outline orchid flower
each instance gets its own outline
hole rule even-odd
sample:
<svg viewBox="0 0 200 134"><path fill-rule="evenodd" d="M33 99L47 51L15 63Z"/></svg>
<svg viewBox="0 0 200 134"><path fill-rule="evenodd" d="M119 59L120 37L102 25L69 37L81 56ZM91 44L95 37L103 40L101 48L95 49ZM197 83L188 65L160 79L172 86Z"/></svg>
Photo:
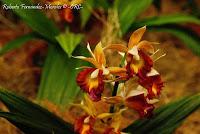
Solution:
<svg viewBox="0 0 200 134"><path fill-rule="evenodd" d="M110 79L109 76L112 75L117 75L121 73L126 73L126 69L125 68L115 67L106 67L106 60L101 43L101 42L97 44L94 50L94 52L92 52L90 47L88 43L87 48L90 53L91 57L78 56L74 57L76 58L87 61L93 64L95 66L93 67L88 67L86 68L78 74L76 80L81 89L88 93L93 101L98 101L101 99L101 95L104 89L104 84L106 79Z"/></svg>
<svg viewBox="0 0 200 134"><path fill-rule="evenodd" d="M94 129L95 122L98 120L101 120L105 118L112 118L114 119L112 125L111 123L112 131L112 132L116 132L116 134L120 134L119 127L120 127L121 119L121 113L126 109L123 109L116 113L105 113L97 114L97 113L94 102L90 100L90 98L85 93L84 98L84 102L83 100L81 104L72 104L75 106L82 108L86 113L86 115L82 116L81 117L76 119L74 127L75 131L76 132L80 134L93 134L95 130ZM106 129L107 130L103 130L105 134L109 134L108 132L111 132L111 130L109 131Z"/></svg>
<svg viewBox="0 0 200 134"><path fill-rule="evenodd" d="M137 74L139 71L143 70L150 71L151 67L153 66L153 62L149 56L146 54L150 54L154 53L154 49L152 45L158 43L153 42L145 41L147 40L140 41L143 35L146 30L146 26L143 27L138 29L134 32L132 34L129 40L127 47L125 45L119 44L115 44L109 45L104 49L115 49L119 51L119 52L123 52L126 53L126 59L127 63L126 67L129 75L132 76L133 74Z"/></svg>
<svg viewBox="0 0 200 134"><path fill-rule="evenodd" d="M146 30L146 26L143 27L138 29L134 32L132 34L130 38L128 43L128 47L125 46L121 44L113 44L106 47L105 49L115 49L121 52L125 52L126 54L126 58L127 66L126 64L127 73L131 79L135 74L139 79L139 82L141 86L142 86L148 90L149 94L148 93L149 98L157 97L160 93L161 88L162 90L163 84L162 80L159 74L153 67L153 61L149 54L154 54L154 49L153 44L158 44L154 42L150 42L145 40L141 41L141 39Z"/></svg>
<svg viewBox="0 0 200 134"><path fill-rule="evenodd" d="M150 117L153 113L154 107L154 103L158 102L158 99L161 92L163 86L163 82L159 73L153 67L153 62L152 58L155 54L153 46L154 42L144 41L146 40L140 41L146 29L145 25L144 27L140 28L133 33L130 38L127 47L121 44L113 44L102 48L101 42L97 44L93 51L92 51L88 43L87 48L91 56L91 57L78 56L74 57L91 63L94 67L79 67L83 69L83 70L79 72L77 76L76 81L80 88L87 93L84 97L84 101L80 104L74 104L77 106L81 107L87 114L77 119L75 123L75 131L81 134L92 134L96 132L100 132L106 134L124 134L120 131L120 127L122 119L122 112L128 109L132 109L138 112L141 117ZM126 64L122 67L108 67L106 64L106 59L104 53L105 49L115 49L124 54L124 59L126 59ZM102 100L108 104L111 104L110 109L110 113L98 113L95 107L95 101L100 101L98 100ZM113 87L114 87L111 97L102 97L102 93L104 89L105 82L115 82ZM103 122L106 118L111 120L111 122L106 121L106 126L102 129L97 129L94 125L99 120ZM128 87L125 83L130 81L136 84L135 88Z"/></svg>
<svg viewBox="0 0 200 134"><path fill-rule="evenodd" d="M152 112L154 108L153 104L159 101L157 100L159 99L151 98L151 100L148 96L148 90L139 85L136 89L131 90L126 88L124 85L124 83L121 83L119 87L120 89L117 95L118 96L108 97L103 97L103 99L101 99L107 103L112 104L122 104L129 108L133 109L137 111L141 117L147 117L152 115Z"/></svg>

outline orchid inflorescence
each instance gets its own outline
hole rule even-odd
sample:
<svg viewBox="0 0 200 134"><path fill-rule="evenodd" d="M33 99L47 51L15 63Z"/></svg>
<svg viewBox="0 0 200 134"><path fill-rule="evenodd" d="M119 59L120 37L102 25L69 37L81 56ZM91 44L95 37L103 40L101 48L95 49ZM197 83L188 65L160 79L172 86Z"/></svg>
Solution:
<svg viewBox="0 0 200 134"><path fill-rule="evenodd" d="M114 133L118 134L123 132L120 132L120 124L122 115L122 112L128 109L132 109L138 112L141 117L151 117L154 107L154 103L158 102L158 99L160 95L163 84L160 74L153 68L153 61L152 57L155 53L153 45L157 43L144 40L141 41L142 36L146 30L146 26L143 27L138 29L132 34L126 47L125 45L121 44L112 44L107 46L103 48L101 42L97 44L93 52L88 43L87 48L90 53L91 57L78 56L74 57L92 63L95 67L81 67L84 69L78 73L76 80L77 83L80 87L87 94L84 94L84 99L81 104L75 104L83 109L87 114L77 119L75 123L75 132L82 134L92 134L96 131L94 125L97 120L101 120L105 118L108 118L112 120L108 127L105 128L101 133L109 134ZM118 67L108 67L106 64L106 60L104 51L108 49L112 50L116 50L122 54L123 54L124 64L122 64ZM111 104L110 112L98 114L95 107L94 103L100 100L108 104ZM106 83L114 83L114 87L113 92L111 97L103 97L102 95ZM134 79L137 86L136 88L129 88L125 83L132 79Z"/></svg>

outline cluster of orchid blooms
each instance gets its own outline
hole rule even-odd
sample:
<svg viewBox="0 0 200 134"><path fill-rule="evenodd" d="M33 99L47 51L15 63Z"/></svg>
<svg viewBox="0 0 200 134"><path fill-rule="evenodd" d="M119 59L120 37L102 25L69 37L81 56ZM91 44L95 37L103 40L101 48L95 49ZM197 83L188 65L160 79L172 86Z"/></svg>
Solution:
<svg viewBox="0 0 200 134"><path fill-rule="evenodd" d="M100 133L109 134L120 134L120 127L122 112L128 109L132 109L139 113L140 117L147 117L151 116L154 108L154 105L158 100L163 84L160 74L153 68L153 61L151 56L155 53L153 45L155 42L144 41L146 40L141 41L142 36L146 30L146 26L140 28L133 33L130 38L127 46L120 44L112 44L107 46L103 48L101 43L97 44L93 52L91 50L89 44L87 47L91 55L91 57L78 56L74 57L92 63L95 67L83 67L83 70L79 72L76 79L77 83L84 92L86 92L84 95L84 100L79 104L75 104L83 109L87 114L79 118L75 122L75 132L82 134L91 134L96 133L95 127L95 123L99 120L108 119L112 122ZM106 60L104 52L107 49L116 50L122 54L123 53L124 64L118 67L108 67L106 64ZM95 102L100 101L100 100L106 103L111 104L111 111L107 113L98 113L95 107ZM106 83L114 83L114 87L115 93L110 97L103 97L102 94ZM126 82L131 79L137 79L137 87L132 89L131 89L126 86Z"/></svg>

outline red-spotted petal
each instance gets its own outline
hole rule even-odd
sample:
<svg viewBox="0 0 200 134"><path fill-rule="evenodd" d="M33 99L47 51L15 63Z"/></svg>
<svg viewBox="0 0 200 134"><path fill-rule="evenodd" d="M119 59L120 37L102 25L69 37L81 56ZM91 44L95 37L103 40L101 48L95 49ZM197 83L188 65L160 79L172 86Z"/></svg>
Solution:
<svg viewBox="0 0 200 134"><path fill-rule="evenodd" d="M138 73L145 75L150 71L152 66L153 66L153 62L151 58L146 54L142 51L140 50L138 51L140 58L141 59L137 60L130 54L127 54L127 59L126 57L127 63L127 67L126 65L127 72L131 78L134 74L140 74Z"/></svg>
<svg viewBox="0 0 200 134"><path fill-rule="evenodd" d="M148 104L148 103L145 96L143 95L145 94L140 94L140 95L128 97L125 102L126 102L126 106L133 109L137 111L141 117L147 117L151 116L153 111L154 107L152 104Z"/></svg>
<svg viewBox="0 0 200 134"><path fill-rule="evenodd" d="M158 94L159 96L163 86L163 82L160 75L154 75L156 76L144 77L145 76L140 77L139 81L140 85L147 89L148 91L148 97L151 99L158 96Z"/></svg>
<svg viewBox="0 0 200 134"><path fill-rule="evenodd" d="M95 119L93 117L89 116L83 116L77 119L76 120L74 126L74 131L80 134L93 134L94 132L93 128L95 121Z"/></svg>
<svg viewBox="0 0 200 134"><path fill-rule="evenodd" d="M101 99L101 95L104 89L103 75L103 71L102 70L96 71L98 69L94 68L87 68L85 69L78 74L76 80L77 83L83 91L87 92L92 100L95 101L99 101ZM94 71L94 73L98 72L97 76L95 73L96 77L92 77L94 76L93 74L91 78L91 75Z"/></svg>

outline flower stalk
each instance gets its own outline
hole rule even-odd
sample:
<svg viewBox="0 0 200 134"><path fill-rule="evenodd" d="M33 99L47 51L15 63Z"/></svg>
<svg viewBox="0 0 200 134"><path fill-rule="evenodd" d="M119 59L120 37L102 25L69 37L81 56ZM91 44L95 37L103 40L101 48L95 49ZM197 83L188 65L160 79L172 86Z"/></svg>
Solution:
<svg viewBox="0 0 200 134"><path fill-rule="evenodd" d="M112 92L112 96L116 96L117 94L119 83L119 81L118 81L114 83L114 87ZM110 113L114 113L115 104L111 104L110 111Z"/></svg>

